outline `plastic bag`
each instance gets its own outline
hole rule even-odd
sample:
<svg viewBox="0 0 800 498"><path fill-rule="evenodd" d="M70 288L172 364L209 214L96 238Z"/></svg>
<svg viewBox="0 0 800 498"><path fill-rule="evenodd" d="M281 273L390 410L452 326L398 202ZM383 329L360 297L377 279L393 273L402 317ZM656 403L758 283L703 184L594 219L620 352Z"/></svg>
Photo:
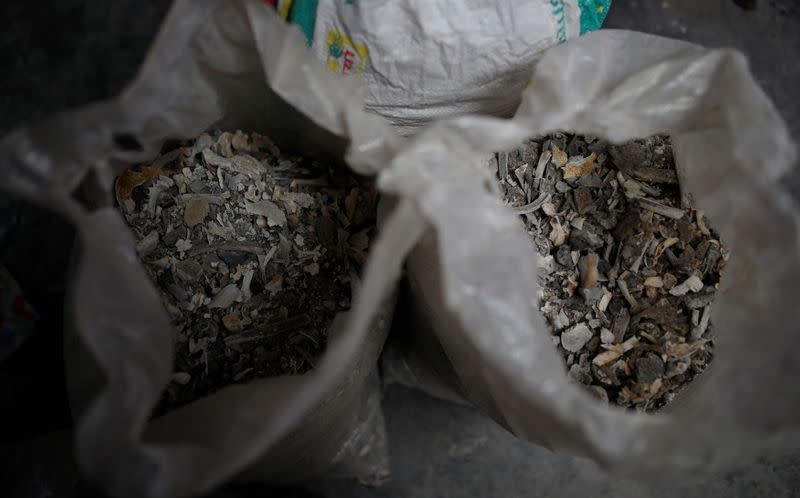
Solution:
<svg viewBox="0 0 800 498"><path fill-rule="evenodd" d="M708 50L683 42L625 31L602 31L549 50L535 69L532 85L527 90L513 120L469 116L436 123L415 137L416 154L381 174L382 188L415 197L431 227L409 258L408 270L419 313L429 322L458 378L456 385L466 397L514 433L557 450L591 457L605 467L638 478L666 479L729 467L781 443L797 443L800 394L791 381L800 373L800 353L793 346L800 314L795 302L800 274L799 210L780 182L796 158L795 148L777 111L755 82L742 55L731 50ZM617 143L661 133L671 135L682 188L691 193L732 251L711 316L717 332L715 362L664 413L644 415L602 405L568 379L537 306L537 261L517 220L489 186L494 180L484 163L492 151L514 149L525 139L560 130L597 136Z"/></svg>
<svg viewBox="0 0 800 498"><path fill-rule="evenodd" d="M110 201L114 174L130 164L155 158L165 139L194 137L209 127L258 131L273 138L279 145L330 160L346 159L357 173L372 174L390 163L397 141L387 123L365 113L354 82L342 82L319 65L304 44L301 34L259 1L221 2L205 0L175 2L136 80L118 98L23 127L4 138L0 145L0 189L63 214L77 228L78 244L66 305L65 358L71 404L75 413L77 460L84 474L116 497L169 497L199 494L230 478L276 482L305 479L324 471L374 482L386 477L388 467L385 434L375 368L391 319L393 287L415 232L393 228L410 216L408 207L399 206L384 222L386 233L375 242L351 311L337 316L329 331L328 347L315 369L305 375L263 379L246 385L232 385L206 398L149 421L150 413L171 376L171 332L166 312L136 257L132 235ZM72 197L78 186L79 195L91 210Z"/></svg>
<svg viewBox="0 0 800 498"><path fill-rule="evenodd" d="M511 116L516 108L519 95L529 79L532 66L546 49L600 27L608 11L610 0L508 0L501 2L453 0L381 0L366 2L347 0L322 0L311 2L297 0L279 5L301 27L316 56L334 73L354 76L364 81L364 107L385 117L403 134L411 133L413 129L432 120L469 113Z"/></svg>

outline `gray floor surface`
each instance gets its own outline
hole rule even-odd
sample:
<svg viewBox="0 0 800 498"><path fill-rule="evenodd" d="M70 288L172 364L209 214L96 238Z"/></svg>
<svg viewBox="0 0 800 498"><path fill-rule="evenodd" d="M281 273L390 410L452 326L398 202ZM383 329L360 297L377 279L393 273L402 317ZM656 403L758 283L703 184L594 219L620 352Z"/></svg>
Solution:
<svg viewBox="0 0 800 498"><path fill-rule="evenodd" d="M588 461L559 455L514 438L476 410L436 400L401 387L389 387L384 402L392 453L393 479L377 491L346 481L329 481L313 484L313 496L340 497L563 497L582 496L609 497L800 497L800 453L769 457L733 472L692 483L676 483L674 487L646 488L605 475ZM45 9L32 3L12 2L1 7L9 27L0 31L0 60L8 72L0 81L0 134L24 121L114 95L135 71L158 22L169 2L64 0ZM735 47L748 55L756 76L788 122L795 138L800 130L800 109L797 98L800 81L800 3L795 0L758 1L755 11L744 11L729 0L614 0L606 28L634 29L717 47ZM23 475L29 484L17 486L15 496L63 496L63 490L71 489L74 472L69 460L68 435L60 433L15 446L19 482ZM215 496L302 496L299 491L224 489ZM795 192L800 194L800 175L797 169L786 181ZM42 45L58 47L49 56L42 53Z"/></svg>

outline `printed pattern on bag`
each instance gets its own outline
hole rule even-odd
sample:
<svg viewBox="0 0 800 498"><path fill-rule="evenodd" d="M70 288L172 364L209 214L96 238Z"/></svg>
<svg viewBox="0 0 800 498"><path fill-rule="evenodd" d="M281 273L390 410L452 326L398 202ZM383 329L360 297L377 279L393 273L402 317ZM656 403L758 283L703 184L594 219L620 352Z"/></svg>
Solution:
<svg viewBox="0 0 800 498"><path fill-rule="evenodd" d="M307 46L312 46L314 35L314 30L316 19L319 0L262 0L265 4L275 9L279 17L298 26L305 37Z"/></svg>
<svg viewBox="0 0 800 498"><path fill-rule="evenodd" d="M361 77L363 73L364 65L368 52L367 44L361 43L354 43L346 34L335 28L328 29L326 40L327 52L327 58L326 65L329 70L335 73L344 75L356 73Z"/></svg>
<svg viewBox="0 0 800 498"><path fill-rule="evenodd" d="M580 35L600 29L610 8L611 0L578 0L580 11Z"/></svg>
<svg viewBox="0 0 800 498"><path fill-rule="evenodd" d="M557 27L555 35L558 43L563 43L567 41L567 31L566 24L565 9L563 0L550 0L549 2L552 9L551 12L556 21Z"/></svg>

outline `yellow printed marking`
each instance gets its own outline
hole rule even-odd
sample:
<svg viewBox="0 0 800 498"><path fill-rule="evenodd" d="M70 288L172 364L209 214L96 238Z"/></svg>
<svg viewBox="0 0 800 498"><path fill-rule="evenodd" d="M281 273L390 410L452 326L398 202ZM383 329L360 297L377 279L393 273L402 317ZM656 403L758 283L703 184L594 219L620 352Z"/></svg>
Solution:
<svg viewBox="0 0 800 498"><path fill-rule="evenodd" d="M292 6L293 0L283 0L280 4L278 8L278 14L282 19L287 20Z"/></svg>
<svg viewBox="0 0 800 498"><path fill-rule="evenodd" d="M362 43L355 43L344 33L335 28L333 28L328 31L326 39L326 45L328 49L328 55L326 63L327 68L332 72L340 74L351 74L356 73L361 77L363 73L364 66L368 51L367 46Z"/></svg>

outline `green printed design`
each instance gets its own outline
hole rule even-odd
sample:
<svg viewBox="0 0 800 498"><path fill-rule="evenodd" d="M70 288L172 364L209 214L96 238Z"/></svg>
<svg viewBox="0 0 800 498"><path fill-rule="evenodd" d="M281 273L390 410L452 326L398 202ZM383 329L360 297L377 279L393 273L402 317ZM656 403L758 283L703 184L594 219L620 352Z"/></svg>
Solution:
<svg viewBox="0 0 800 498"><path fill-rule="evenodd" d="M290 22L298 25L305 36L307 45L312 46L317 11L319 0L294 0L289 17Z"/></svg>
<svg viewBox="0 0 800 498"><path fill-rule="evenodd" d="M567 41L567 33L566 24L565 9L563 0L548 0L551 8L551 14L555 19L557 27L555 35L556 39L559 44Z"/></svg>
<svg viewBox="0 0 800 498"><path fill-rule="evenodd" d="M611 0L578 0L580 11L580 35L597 30L602 26L611 4Z"/></svg>

